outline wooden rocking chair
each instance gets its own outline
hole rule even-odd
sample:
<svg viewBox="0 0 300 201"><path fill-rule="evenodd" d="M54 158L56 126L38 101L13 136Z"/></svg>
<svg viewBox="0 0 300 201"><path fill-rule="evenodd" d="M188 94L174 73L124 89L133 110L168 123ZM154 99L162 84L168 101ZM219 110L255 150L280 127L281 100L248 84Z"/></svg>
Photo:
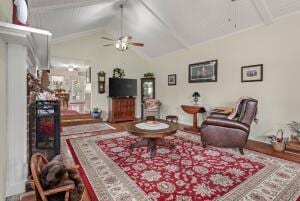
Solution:
<svg viewBox="0 0 300 201"><path fill-rule="evenodd" d="M59 193L65 192L65 201L69 201L70 190L74 189L76 187L72 184L68 185L52 189L46 190L43 189L40 182L39 177L40 174L42 169L48 162L47 160L42 154L36 153L31 158L31 170L34 183L34 186L36 201L48 201L47 196Z"/></svg>

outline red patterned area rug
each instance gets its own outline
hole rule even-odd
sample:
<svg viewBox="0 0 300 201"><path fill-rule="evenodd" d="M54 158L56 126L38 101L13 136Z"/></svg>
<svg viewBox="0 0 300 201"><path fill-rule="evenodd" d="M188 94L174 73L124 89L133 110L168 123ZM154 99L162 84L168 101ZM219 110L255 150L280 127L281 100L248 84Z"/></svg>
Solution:
<svg viewBox="0 0 300 201"><path fill-rule="evenodd" d="M129 200L156 200L160 201L169 200L183 201L202 200L242 200L246 201L255 200L259 201L278 200L282 201L289 200L297 200L300 195L300 165L295 163L275 158L245 149L245 155L241 156L238 151L210 147L202 148L199 137L179 130L176 135L166 138L172 143L176 144L176 149L161 147L157 148L155 157L151 159L147 148L136 148L131 152L128 147L139 139L125 132L114 133L96 136L68 139L67 142L76 163L81 165L80 171L92 201Z"/></svg>

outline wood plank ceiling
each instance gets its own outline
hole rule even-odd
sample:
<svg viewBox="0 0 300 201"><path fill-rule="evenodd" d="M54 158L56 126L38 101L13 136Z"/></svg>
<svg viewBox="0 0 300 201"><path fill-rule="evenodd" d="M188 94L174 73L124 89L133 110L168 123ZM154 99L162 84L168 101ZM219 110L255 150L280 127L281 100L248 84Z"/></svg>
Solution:
<svg viewBox="0 0 300 201"><path fill-rule="evenodd" d="M255 26L263 24L267 25L280 17L300 11L300 0L237 0L233 3L232 0L184 0L126 0L124 8L124 33L132 36L135 41L141 41L145 43L145 48L135 48L142 54L148 57L153 58L183 49L187 49L191 46L216 38ZM54 39L64 38L77 33L86 32L103 28L116 38L120 35L120 11L118 5L125 0L29 0L29 19L31 26L38 28L50 30L53 34ZM236 18L237 27L234 26Z"/></svg>

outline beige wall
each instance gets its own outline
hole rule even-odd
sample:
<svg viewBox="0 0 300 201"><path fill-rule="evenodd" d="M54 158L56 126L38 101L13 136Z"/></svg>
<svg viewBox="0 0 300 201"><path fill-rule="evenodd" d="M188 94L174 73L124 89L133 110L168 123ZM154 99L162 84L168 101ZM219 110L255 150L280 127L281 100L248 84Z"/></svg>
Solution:
<svg viewBox="0 0 300 201"><path fill-rule="evenodd" d="M257 138L270 134L274 134L277 129L283 128L288 132L285 124L293 120L300 121L300 95L299 90L300 78L300 15L279 20L268 26L263 26L218 40L212 41L202 45L195 46L188 50L161 57L152 61L151 65L157 77L157 97L163 102L162 111L162 115L175 114L179 116L181 122L192 122L190 117L180 110L180 105L186 103L191 104L191 96L194 91L200 92L202 104L212 106L232 106L239 97L244 95L251 96L259 100L258 116L260 120L258 124L252 126L251 138ZM218 82L214 83L188 83L188 64L195 63L212 59L218 59ZM260 64L264 64L264 78L263 82L241 83L241 66L247 65ZM167 80L168 74L177 74L177 86L167 86Z"/></svg>
<svg viewBox="0 0 300 201"><path fill-rule="evenodd" d="M0 38L0 93L2 94L0 97L0 159L1 157L0 166L0 200L4 200L6 179L5 177L6 171L6 76L5 61L6 55L5 51L6 51L5 45Z"/></svg>
<svg viewBox="0 0 300 201"><path fill-rule="evenodd" d="M112 72L116 65L122 64L126 74L126 78L134 78L138 79L138 86L137 111L137 117L140 113L140 81L139 79L143 74L148 67L147 62L143 59L130 50L122 52L118 51L113 47L103 47L104 44L107 44L107 41L101 40L101 36L108 35L105 33L98 33L93 35L80 38L52 45L51 48L51 56L79 59L85 60L91 67L92 71L92 107L98 107L103 110L103 116L105 120L107 118L108 106L108 78L112 76ZM106 74L106 94L98 94L97 73L100 71L104 71Z"/></svg>
<svg viewBox="0 0 300 201"><path fill-rule="evenodd" d="M282 128L286 131L286 135L289 135L289 130L285 124L291 121L300 119L300 111L299 107L300 95L298 91L300 70L300 38L300 14L276 21L268 26L261 26L254 29L195 46L189 49L171 54L147 61L141 58L130 50L125 52L123 56L113 48L106 48L102 46L105 42L99 38L105 33L100 33L51 46L52 56L76 58L88 61L92 68L92 105L100 107L106 114L108 107L107 94L98 94L96 73L103 70L107 73L107 79L111 76L115 64L126 63L125 71L128 78L139 78L147 71L154 71L157 80L156 87L156 95L162 102L162 117L168 114L177 114L182 123L192 123L191 117L183 112L180 107L181 104L192 104L191 96L194 91L199 91L201 95L200 103L206 106L233 106L238 97L246 95L259 99L259 112L258 116L260 120L258 124L253 124L250 138L261 140L263 136L275 133L277 129ZM188 83L188 64L205 61L218 58L218 83ZM264 63L264 82L241 83L241 66L257 64ZM177 73L177 86L167 86L167 75ZM139 104L137 108L139 113Z"/></svg>
<svg viewBox="0 0 300 201"><path fill-rule="evenodd" d="M12 20L12 1L10 0L0 0L0 21L9 22L13 21Z"/></svg>

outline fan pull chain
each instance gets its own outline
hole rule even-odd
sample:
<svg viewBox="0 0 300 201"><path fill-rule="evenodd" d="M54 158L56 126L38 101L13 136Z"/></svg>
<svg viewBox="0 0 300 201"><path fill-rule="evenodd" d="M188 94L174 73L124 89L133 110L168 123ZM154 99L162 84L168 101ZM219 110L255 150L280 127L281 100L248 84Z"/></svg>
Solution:
<svg viewBox="0 0 300 201"><path fill-rule="evenodd" d="M228 22L231 22L232 20L232 11L233 9L232 9L234 5L234 19L233 18L234 24L234 28L237 28L237 0L229 0L228 3L228 8L229 12L228 17Z"/></svg>
<svg viewBox="0 0 300 201"><path fill-rule="evenodd" d="M231 13L232 9L231 0L229 0L228 3L228 22L231 22Z"/></svg>
<svg viewBox="0 0 300 201"><path fill-rule="evenodd" d="M121 11L121 37L123 37L123 4L120 5Z"/></svg>

